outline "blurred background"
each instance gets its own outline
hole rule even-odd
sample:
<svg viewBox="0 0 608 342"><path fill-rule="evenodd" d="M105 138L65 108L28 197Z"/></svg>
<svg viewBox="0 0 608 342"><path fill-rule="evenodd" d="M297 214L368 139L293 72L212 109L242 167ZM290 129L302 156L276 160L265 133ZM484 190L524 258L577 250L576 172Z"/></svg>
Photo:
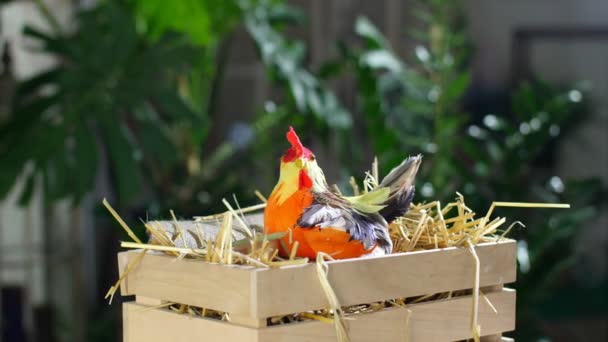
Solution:
<svg viewBox="0 0 608 342"><path fill-rule="evenodd" d="M608 215L605 208L608 179L608 3L604 0L429 0L335 1L223 0L1 0L0 9L0 341L121 341L120 302L109 305L102 297L117 278L115 255L122 232L100 203L105 196L133 228L143 219L166 218L171 208L184 218L222 210L221 198L236 195L242 206L256 203L254 189L268 195L275 182L287 127L292 124L316 154L330 181L347 191L350 174L360 180L377 154L383 175L408 154L425 154L417 185L417 201L436 199L451 201L458 190L477 213L485 213L492 201L570 202L570 211L502 209L495 214L526 224L510 234L518 239L517 330L511 334L519 341L608 341Z"/></svg>

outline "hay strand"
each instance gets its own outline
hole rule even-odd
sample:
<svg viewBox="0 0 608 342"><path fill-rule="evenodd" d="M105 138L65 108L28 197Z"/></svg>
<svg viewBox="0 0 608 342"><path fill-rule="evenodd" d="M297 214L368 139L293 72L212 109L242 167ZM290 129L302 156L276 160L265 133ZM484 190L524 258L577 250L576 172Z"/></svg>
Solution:
<svg viewBox="0 0 608 342"><path fill-rule="evenodd" d="M134 233L122 219L118 214L107 201L105 198L101 201L106 208L112 215L115 219L121 226L132 240L138 243L142 242Z"/></svg>
<svg viewBox="0 0 608 342"><path fill-rule="evenodd" d="M198 255L202 255L207 253L207 249L181 248L183 247L167 246L150 244L138 243L123 241L120 244L122 248L152 250L168 252L176 252L186 254Z"/></svg>
<svg viewBox="0 0 608 342"><path fill-rule="evenodd" d="M475 342L480 342L480 327L477 322L478 322L479 295L480 289L480 261L474 247L468 239L466 245L473 257L475 265L474 280L474 285L472 291L472 306L471 323L471 328L473 336Z"/></svg>
<svg viewBox="0 0 608 342"><path fill-rule="evenodd" d="M233 216L240 225L242 229L242 232L246 234L246 236L250 237L250 238L254 236L250 228L245 222L239 215L239 213L243 214L243 210L239 210L239 212L235 211L227 200L224 198L223 200L222 198L222 202L227 208L229 213L233 215Z"/></svg>
<svg viewBox="0 0 608 342"><path fill-rule="evenodd" d="M109 304L111 304L114 296L116 292L120 287L121 284L124 279L135 266L139 263L146 253L146 249L144 249L129 263L123 273L112 287L108 291L104 297L104 299L109 299Z"/></svg>
<svg viewBox="0 0 608 342"><path fill-rule="evenodd" d="M263 203L267 203L267 199L259 190L255 190L254 193L258 199L260 199ZM241 208L241 212L242 214L242 210Z"/></svg>
<svg viewBox="0 0 608 342"><path fill-rule="evenodd" d="M333 319L336 335L338 342L348 342L350 341L343 318L343 312L336 295L328 280L328 276L329 268L326 260L334 260L328 254L321 252L317 253L316 265L317 275L322 288L325 294L331 309L333 312Z"/></svg>
<svg viewBox="0 0 608 342"><path fill-rule="evenodd" d="M243 208L239 210L238 211L234 210L233 211L238 214L242 214L249 213L261 210L265 208L266 208L267 203L262 203L260 204L251 206ZM212 221L216 220L226 213L224 212L220 213L206 216L194 216L194 220L197 221Z"/></svg>

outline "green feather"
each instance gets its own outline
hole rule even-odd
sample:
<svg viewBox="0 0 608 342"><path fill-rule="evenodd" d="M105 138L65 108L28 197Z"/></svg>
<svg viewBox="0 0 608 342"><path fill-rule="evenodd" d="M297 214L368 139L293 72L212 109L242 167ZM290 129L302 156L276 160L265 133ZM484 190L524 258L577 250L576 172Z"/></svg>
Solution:
<svg viewBox="0 0 608 342"><path fill-rule="evenodd" d="M389 197L390 193L390 188L386 187L377 188L370 192L357 196L345 197L345 199L351 203L354 208L362 212L367 213L375 213L379 211L385 207L384 203L386 202Z"/></svg>

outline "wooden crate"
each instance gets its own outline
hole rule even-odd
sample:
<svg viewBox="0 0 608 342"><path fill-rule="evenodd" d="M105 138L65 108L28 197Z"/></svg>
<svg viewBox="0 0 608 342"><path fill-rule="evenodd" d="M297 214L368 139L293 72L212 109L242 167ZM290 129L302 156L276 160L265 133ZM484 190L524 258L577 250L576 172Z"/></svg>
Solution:
<svg viewBox="0 0 608 342"><path fill-rule="evenodd" d="M146 254L124 279L121 289L122 296L135 295L136 301L123 304L124 342L187 342L204 339L208 341L282 341L286 342L317 341L336 341L334 325L316 321L302 322L266 327L268 317L325 308L329 305L317 278L315 265L311 264L270 269L221 265L186 259L179 260L165 255ZM330 261L328 279L343 306L473 288L475 261L466 248L446 248L444 249L395 254L383 257ZM453 341L471 338L470 322L472 303L471 296L460 296L449 299L408 305L408 310L396 308L351 316L345 321L351 341ZM498 312L495 312L484 298L480 298L478 309L482 336L488 341L500 341L502 333L515 328L515 291L503 288L503 284L514 282L516 277L516 241L506 239L500 242L479 244L475 248L480 260L480 284L482 291ZM181 303L229 313L230 322L192 316L158 308L144 309L165 302ZM121 275L139 251L122 252L118 256Z"/></svg>

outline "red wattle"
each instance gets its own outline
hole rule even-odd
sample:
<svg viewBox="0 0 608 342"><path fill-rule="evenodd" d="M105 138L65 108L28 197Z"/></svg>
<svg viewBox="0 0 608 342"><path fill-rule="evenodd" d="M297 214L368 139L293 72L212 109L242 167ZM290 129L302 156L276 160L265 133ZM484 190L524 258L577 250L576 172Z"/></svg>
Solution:
<svg viewBox="0 0 608 342"><path fill-rule="evenodd" d="M299 177L299 188L300 190L304 188L308 189L312 188L313 184L312 179L310 178L305 170L300 170Z"/></svg>

